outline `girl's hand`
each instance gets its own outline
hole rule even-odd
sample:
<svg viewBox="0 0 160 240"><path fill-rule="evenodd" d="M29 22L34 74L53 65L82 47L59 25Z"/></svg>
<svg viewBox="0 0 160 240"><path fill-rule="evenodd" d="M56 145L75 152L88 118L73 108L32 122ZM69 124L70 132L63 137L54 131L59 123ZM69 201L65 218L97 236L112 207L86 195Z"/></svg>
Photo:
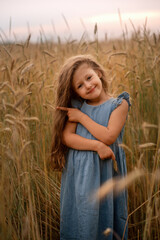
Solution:
<svg viewBox="0 0 160 240"><path fill-rule="evenodd" d="M79 110L75 108L60 107L57 107L57 109L64 111L68 112L67 113L68 119L70 122L80 122L81 118L83 117L84 113L83 113Z"/></svg>
<svg viewBox="0 0 160 240"><path fill-rule="evenodd" d="M102 142L98 142L97 146L97 150L96 150L99 156L102 160L109 158L110 158L115 161L115 156L113 152L110 147L109 147L103 143Z"/></svg>

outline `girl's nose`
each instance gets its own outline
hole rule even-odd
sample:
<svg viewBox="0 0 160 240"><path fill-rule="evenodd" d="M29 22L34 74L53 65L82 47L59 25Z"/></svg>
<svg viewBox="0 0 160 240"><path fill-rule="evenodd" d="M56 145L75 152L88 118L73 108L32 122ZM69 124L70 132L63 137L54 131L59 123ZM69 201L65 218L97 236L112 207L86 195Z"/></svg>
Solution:
<svg viewBox="0 0 160 240"><path fill-rule="evenodd" d="M88 89L92 88L91 87L91 83L89 82L85 82L85 87Z"/></svg>

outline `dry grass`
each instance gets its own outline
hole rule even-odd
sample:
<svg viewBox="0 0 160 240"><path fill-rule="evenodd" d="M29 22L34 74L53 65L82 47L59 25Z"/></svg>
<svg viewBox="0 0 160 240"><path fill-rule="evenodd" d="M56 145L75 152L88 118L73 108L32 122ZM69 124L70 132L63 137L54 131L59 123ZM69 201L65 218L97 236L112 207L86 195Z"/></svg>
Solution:
<svg viewBox="0 0 160 240"><path fill-rule="evenodd" d="M110 91L116 95L124 90L129 92L131 96L132 106L126 126L123 147L126 153L128 170L133 177L129 188L129 239L160 239L159 229L160 225L159 175L160 133L160 57L159 53L160 45L160 35L151 34L144 29L135 31L131 39L116 40L103 42L98 42L97 29L95 25L95 41L90 42L83 35L80 41L68 40L63 44L59 38L58 43L45 42L42 35L40 43L30 45L30 35L24 43L0 44L0 164L0 204L1 208L0 221L0 239L4 240L9 239L33 239L37 240L44 239L59 239L59 211L60 189L60 173L48 172L47 163L50 147L52 131L52 122L54 111L54 99L56 87L56 77L57 71L66 58L74 54L92 53L106 69L110 83ZM143 176L134 182L134 177L132 172L136 168L143 172ZM126 184L121 182L121 188Z"/></svg>

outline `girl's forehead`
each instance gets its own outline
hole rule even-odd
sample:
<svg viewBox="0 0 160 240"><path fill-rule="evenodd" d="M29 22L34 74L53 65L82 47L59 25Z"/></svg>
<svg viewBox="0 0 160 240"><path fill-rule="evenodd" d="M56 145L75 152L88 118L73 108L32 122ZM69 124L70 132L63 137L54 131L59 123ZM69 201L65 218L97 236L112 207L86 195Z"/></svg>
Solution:
<svg viewBox="0 0 160 240"><path fill-rule="evenodd" d="M81 75L81 76L86 74L87 72L91 70L92 72L93 70L93 68L86 63L84 63L80 65L76 70L74 74L73 78L79 76L77 75Z"/></svg>

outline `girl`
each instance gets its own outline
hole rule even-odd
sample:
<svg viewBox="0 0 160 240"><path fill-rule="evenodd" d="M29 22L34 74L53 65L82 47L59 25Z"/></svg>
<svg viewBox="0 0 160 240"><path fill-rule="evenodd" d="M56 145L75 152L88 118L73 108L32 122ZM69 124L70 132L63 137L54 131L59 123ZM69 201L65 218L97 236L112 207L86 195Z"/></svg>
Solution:
<svg viewBox="0 0 160 240"><path fill-rule="evenodd" d="M106 228L110 228L122 238L127 217L127 195L126 191L122 192L116 199L113 192L102 202L90 199L91 194L101 186L106 181L112 178L118 174L122 176L126 175L126 162L124 152L119 146L122 141L124 126L130 105L128 93L124 92L116 98L111 97L108 92L108 84L106 80L105 72L102 67L91 56L85 55L81 55L69 58L60 71L58 82L57 97L53 135L52 152L52 159L55 167L63 168L61 184L60 225L60 236L61 240L102 240L106 238L103 233ZM118 166L118 171L114 171L113 164L115 158ZM111 234L106 239L112 239L115 237ZM127 231L126 229L124 239L127 239Z"/></svg>

